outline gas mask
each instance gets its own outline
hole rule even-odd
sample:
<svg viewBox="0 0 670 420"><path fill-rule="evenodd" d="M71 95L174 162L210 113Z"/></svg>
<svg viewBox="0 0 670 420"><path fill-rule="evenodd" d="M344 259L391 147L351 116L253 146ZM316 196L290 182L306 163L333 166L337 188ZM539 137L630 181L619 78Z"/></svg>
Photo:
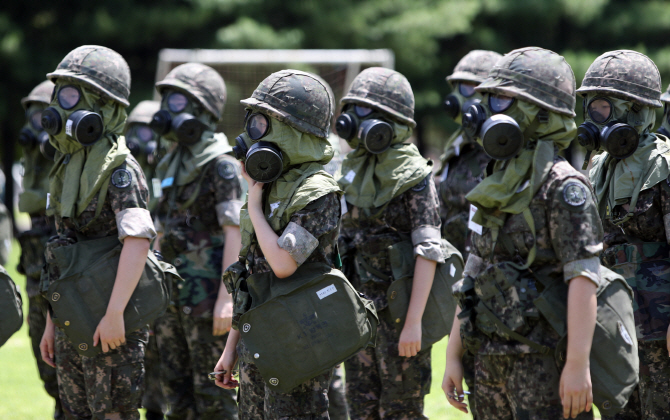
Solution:
<svg viewBox="0 0 670 420"><path fill-rule="evenodd" d="M54 90L52 101L52 105L42 112L41 119L41 125L48 134L56 137L64 131L65 135L71 138L84 146L90 146L96 143L102 136L104 129L102 116L96 112L81 108L86 106L81 89L73 85L66 85L62 86L57 86ZM57 103L53 104L56 98Z"/></svg>
<svg viewBox="0 0 670 420"><path fill-rule="evenodd" d="M624 159L632 155L639 145L640 132L634 127L644 125L644 118L639 114L644 108L634 102L627 112L623 106L627 101L603 96L596 96L587 101L587 97L584 99L585 121L578 128L577 138L580 144L587 149L587 155L584 164L584 169L589 163L591 152L603 149L616 159ZM615 102L619 104L621 109L617 109Z"/></svg>
<svg viewBox="0 0 670 420"><path fill-rule="evenodd" d="M475 91L475 87L479 84L468 82L458 82L455 90L445 98L443 105L448 116L453 119L458 123L462 123L462 117L472 105L480 103L481 99L481 95Z"/></svg>
<svg viewBox="0 0 670 420"><path fill-rule="evenodd" d="M55 155L55 149L49 142L49 136L47 132L43 130L41 123L42 114L45 108L42 104L31 103L26 111L27 124L21 129L19 137L19 144L27 149L31 149L38 146L42 154L49 160L53 160Z"/></svg>
<svg viewBox="0 0 670 420"><path fill-rule="evenodd" d="M209 126L191 113L186 112L188 107L194 114L197 107L185 94L172 91L164 95L161 106L161 110L154 115L149 125L152 130L157 134L169 140L175 140L181 144L186 145L193 145L199 141L203 133Z"/></svg>
<svg viewBox="0 0 670 420"><path fill-rule="evenodd" d="M131 125L125 136L126 140L126 144L128 148L135 157L142 155L145 155L149 164L155 163L154 154L157 148L157 143L155 134L148 125L135 123Z"/></svg>
<svg viewBox="0 0 670 420"><path fill-rule="evenodd" d="M507 96L490 94L487 99L488 110L479 103L470 106L463 116L462 125L466 135L472 138L479 138L486 154L495 160L508 160L516 156L524 146L524 135L517 121L510 116L503 113L509 110L515 102L515 99ZM493 115L489 116L489 110Z"/></svg>
<svg viewBox="0 0 670 420"><path fill-rule="evenodd" d="M236 144L233 148L233 152L236 159L244 163L245 169L248 174L253 180L263 183L269 183L275 181L283 173L284 163L282 152L276 144L260 140L270 133L271 124L269 118L264 114L248 112L245 118L245 132L236 138Z"/></svg>
<svg viewBox="0 0 670 420"><path fill-rule="evenodd" d="M358 105L354 105L340 115L336 121L336 130L338 135L349 143L352 148L356 148L362 145L369 152L373 154L379 154L388 150L394 137L394 131L392 125L381 119L374 118L373 109Z"/></svg>

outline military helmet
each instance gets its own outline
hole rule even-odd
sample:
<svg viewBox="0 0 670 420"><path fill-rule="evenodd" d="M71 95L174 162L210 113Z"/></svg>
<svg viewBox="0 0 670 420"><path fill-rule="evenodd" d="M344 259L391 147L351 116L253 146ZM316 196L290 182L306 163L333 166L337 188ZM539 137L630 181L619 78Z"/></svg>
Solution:
<svg viewBox="0 0 670 420"><path fill-rule="evenodd" d="M666 103L670 103L670 84L666 90L666 92L661 95L660 100Z"/></svg>
<svg viewBox="0 0 670 420"><path fill-rule="evenodd" d="M415 102L411 87L405 76L394 70L378 67L373 67L364 70L354 79L347 93L341 100L341 104L356 104L372 108L389 114L396 120L413 128L417 125L413 119Z"/></svg>
<svg viewBox="0 0 670 420"><path fill-rule="evenodd" d="M158 92L162 94L163 90L169 87L174 88L193 98L211 114L216 117L217 121L221 119L227 97L225 82L220 74L212 68L206 65L199 63L187 63L178 66L171 70L162 81L155 84Z"/></svg>
<svg viewBox="0 0 670 420"><path fill-rule="evenodd" d="M55 85L51 81L47 80L42 82L34 88L29 94L29 95L21 99L21 103L25 110L31 102L36 102L48 105L51 101L53 90Z"/></svg>
<svg viewBox="0 0 670 420"><path fill-rule="evenodd" d="M333 113L334 100L329 86L320 77L307 72L289 69L273 73L261 82L250 98L242 100L241 103L255 110L264 112L273 117L303 132L309 133L321 138L327 138Z"/></svg>
<svg viewBox="0 0 670 420"><path fill-rule="evenodd" d="M129 66L122 56L109 48L101 46L88 45L76 48L66 55L55 71L47 74L47 78L53 82L62 79L70 80L84 84L103 96L118 102L125 107L129 106L128 98L130 93L131 78Z"/></svg>
<svg viewBox="0 0 670 420"><path fill-rule="evenodd" d="M575 94L576 85L574 73L564 57L552 51L537 47L527 47L511 51L498 60L490 71L486 80L474 89L479 92L497 94L521 99L553 112L571 117L576 115L574 111L576 99Z"/></svg>
<svg viewBox="0 0 670 420"><path fill-rule="evenodd" d="M473 50L464 56L455 67L453 73L445 78L451 84L458 82L471 82L479 84L486 79L490 70L497 61L503 56L495 51L479 50Z"/></svg>
<svg viewBox="0 0 670 420"><path fill-rule="evenodd" d="M577 92L583 96L591 92L598 93L634 102L644 106L657 107L663 106L660 100L662 87L660 73L654 62L645 55L635 51L627 50L617 50L604 53L593 62L587 71L581 86Z"/></svg>
<svg viewBox="0 0 670 420"><path fill-rule="evenodd" d="M160 110L160 101L145 100L138 103L135 107L130 113L126 121L127 126L134 123L146 124L148 125L151 121L154 114Z"/></svg>

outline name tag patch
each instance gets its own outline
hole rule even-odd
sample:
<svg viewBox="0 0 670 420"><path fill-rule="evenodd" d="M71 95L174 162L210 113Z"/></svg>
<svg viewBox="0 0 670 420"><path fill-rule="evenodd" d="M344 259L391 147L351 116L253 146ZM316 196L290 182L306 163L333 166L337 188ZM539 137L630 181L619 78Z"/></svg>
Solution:
<svg viewBox="0 0 670 420"><path fill-rule="evenodd" d="M316 293L320 300L324 299L324 298L333 294L337 292L337 290L333 283L332 285L326 287L316 292Z"/></svg>
<svg viewBox="0 0 670 420"><path fill-rule="evenodd" d="M483 230L483 226L473 221L474 216L477 210L477 207L471 204L470 207L469 217L468 224L468 228L473 231L480 235L482 235Z"/></svg>

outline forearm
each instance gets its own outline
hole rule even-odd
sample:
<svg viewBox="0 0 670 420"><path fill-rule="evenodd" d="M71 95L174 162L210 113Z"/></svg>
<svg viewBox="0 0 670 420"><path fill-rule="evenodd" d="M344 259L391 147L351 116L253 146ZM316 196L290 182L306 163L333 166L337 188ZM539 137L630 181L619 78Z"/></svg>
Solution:
<svg viewBox="0 0 670 420"><path fill-rule="evenodd" d="M592 281L583 276L579 276L572 279L569 284L568 297L568 340L566 361L578 361L584 363L588 363L595 327L597 306L596 295L597 287Z"/></svg>
<svg viewBox="0 0 670 420"><path fill-rule="evenodd" d="M239 331L235 329L231 329L229 333L227 341L225 347L227 349L231 349L228 351L236 351L236 347L239 341L240 337L240 333Z"/></svg>
<svg viewBox="0 0 670 420"><path fill-rule="evenodd" d="M161 250L160 243L162 239L163 235L163 233L162 232L158 232L156 237L153 243L153 249L160 252Z"/></svg>
<svg viewBox="0 0 670 420"><path fill-rule="evenodd" d="M150 243L148 239L132 237L125 238L121 253L115 282L107 309L107 314L122 314L128 302L138 283L145 265L147 256L149 251Z"/></svg>
<svg viewBox="0 0 670 420"><path fill-rule="evenodd" d="M457 307L455 313L454 320L452 326L451 332L449 336L448 344L446 352L446 360L461 360L464 352L460 335L460 320L458 316L461 311L460 307Z"/></svg>
<svg viewBox="0 0 670 420"><path fill-rule="evenodd" d="M277 242L279 237L270 226L259 207L254 207L249 205L249 214L256 233L259 244L264 255L275 275L280 278L284 278L293 274L297 269L297 263L289 253L280 247Z"/></svg>
<svg viewBox="0 0 670 420"><path fill-rule="evenodd" d="M408 309L406 323L421 323L422 318L425 308L432 286L436 267L436 262L417 256L416 261L410 301Z"/></svg>

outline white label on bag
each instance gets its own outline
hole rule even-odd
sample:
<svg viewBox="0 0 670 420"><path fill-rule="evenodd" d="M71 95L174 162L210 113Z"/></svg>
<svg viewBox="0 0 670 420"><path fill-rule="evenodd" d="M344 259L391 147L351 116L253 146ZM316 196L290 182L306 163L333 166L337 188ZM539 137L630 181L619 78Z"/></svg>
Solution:
<svg viewBox="0 0 670 420"><path fill-rule="evenodd" d="M326 287L316 292L316 293L320 300L324 299L324 298L333 294L337 292L337 290L333 283L332 285Z"/></svg>
<svg viewBox="0 0 670 420"><path fill-rule="evenodd" d="M46 198L46 209L49 209L50 199L50 193L47 193Z"/></svg>
<svg viewBox="0 0 670 420"><path fill-rule="evenodd" d="M452 264L450 266L450 276L454 276L456 272L456 269L452 262Z"/></svg>
<svg viewBox="0 0 670 420"><path fill-rule="evenodd" d="M152 180L153 194L155 198L161 198L162 196L162 191L161 180L158 178L153 178Z"/></svg>
<svg viewBox="0 0 670 420"><path fill-rule="evenodd" d="M483 229L482 225L479 224L472 221L477 210L477 207L472 204L471 203L470 209L468 225L468 228L473 231L480 235L482 235Z"/></svg>
<svg viewBox="0 0 670 420"><path fill-rule="evenodd" d="M350 183L353 182L354 179L356 174L353 170L351 170L345 175L345 179Z"/></svg>
<svg viewBox="0 0 670 420"><path fill-rule="evenodd" d="M343 215L347 213L348 212L348 208L345 197L346 196L342 195L341 200L341 215Z"/></svg>
<svg viewBox="0 0 670 420"><path fill-rule="evenodd" d="M633 343L631 338L625 327L621 321L617 321L619 328L620 333L622 337L627 344L632 345Z"/></svg>

